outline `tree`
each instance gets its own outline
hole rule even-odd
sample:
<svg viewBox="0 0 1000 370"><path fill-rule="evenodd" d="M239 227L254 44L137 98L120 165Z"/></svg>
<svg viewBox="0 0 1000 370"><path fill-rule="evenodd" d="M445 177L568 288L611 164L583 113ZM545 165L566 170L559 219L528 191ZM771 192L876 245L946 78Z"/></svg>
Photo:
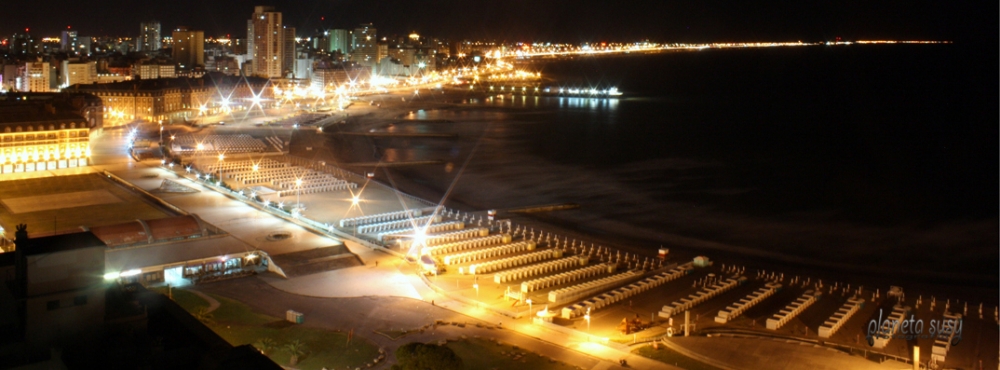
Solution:
<svg viewBox="0 0 1000 370"><path fill-rule="evenodd" d="M195 318L205 324L210 324L214 322L214 317L211 312L208 311L208 307L201 306L195 314L194 313Z"/></svg>
<svg viewBox="0 0 1000 370"><path fill-rule="evenodd" d="M273 350L277 347L277 343L270 338L265 338L260 339L254 343L254 346L265 355L267 355Z"/></svg>
<svg viewBox="0 0 1000 370"><path fill-rule="evenodd" d="M305 355L307 349L306 348L305 344L298 340L294 340L285 345L284 349L290 356L290 366L295 366L301 356Z"/></svg>
<svg viewBox="0 0 1000 370"><path fill-rule="evenodd" d="M402 346L396 350L396 357L398 364L393 366L393 369L404 370L455 370L462 369L463 365L462 360L449 348L433 344L429 344L413 342Z"/></svg>

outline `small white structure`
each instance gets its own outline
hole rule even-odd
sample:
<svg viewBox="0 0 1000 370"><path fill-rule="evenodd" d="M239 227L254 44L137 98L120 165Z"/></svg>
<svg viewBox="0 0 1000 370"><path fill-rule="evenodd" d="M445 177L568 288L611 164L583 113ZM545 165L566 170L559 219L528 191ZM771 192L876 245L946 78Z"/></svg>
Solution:
<svg viewBox="0 0 1000 370"><path fill-rule="evenodd" d="M694 258L693 263L695 267L707 267L711 266L712 263L707 256L698 256Z"/></svg>

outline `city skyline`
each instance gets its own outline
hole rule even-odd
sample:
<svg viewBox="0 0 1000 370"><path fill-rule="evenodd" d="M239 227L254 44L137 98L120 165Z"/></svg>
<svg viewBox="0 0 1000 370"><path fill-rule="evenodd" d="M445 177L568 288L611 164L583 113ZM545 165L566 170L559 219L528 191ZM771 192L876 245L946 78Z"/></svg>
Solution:
<svg viewBox="0 0 1000 370"><path fill-rule="evenodd" d="M625 7L611 7L596 1L582 3L561 1L535 4L529 2L471 3L448 2L429 4L398 2L314 2L310 3L266 2L173 2L169 4L106 3L101 9L81 4L51 4L51 8L67 10L53 14L28 14L0 27L0 34L7 35L27 29L39 35L56 34L69 28L88 36L138 36L138 23L151 19L158 19L164 31L182 25L203 30L207 36L245 37L246 20L256 5L272 6L284 15L284 24L297 28L302 36L323 29L354 29L358 24L373 23L386 35L405 35L412 31L444 38L487 39L514 41L584 42L589 41L623 41L647 38L664 42L829 40L838 37L846 39L939 39L960 40L987 37L988 33L977 20L989 13L961 5L943 8L928 4L869 4L862 2L837 4L800 4L785 2L766 5L726 5L719 3L686 2ZM103 9L113 9L126 16L106 20ZM50 0L42 0L39 6L45 8ZM174 9L191 9L189 13Z"/></svg>

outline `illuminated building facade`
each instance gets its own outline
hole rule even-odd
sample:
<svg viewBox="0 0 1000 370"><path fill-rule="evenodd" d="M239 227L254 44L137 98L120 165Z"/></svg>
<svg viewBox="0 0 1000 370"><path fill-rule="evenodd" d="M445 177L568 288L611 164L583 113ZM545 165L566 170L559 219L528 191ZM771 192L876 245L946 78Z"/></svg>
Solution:
<svg viewBox="0 0 1000 370"><path fill-rule="evenodd" d="M74 30L65 30L61 32L61 51L71 52L71 53L76 51L78 46L78 32Z"/></svg>
<svg viewBox="0 0 1000 370"><path fill-rule="evenodd" d="M293 27L289 27L285 26L282 32L283 37L282 54L282 77L286 77L286 73L294 73L296 56L296 43L295 39L296 29Z"/></svg>
<svg viewBox="0 0 1000 370"><path fill-rule="evenodd" d="M324 89L335 90L339 88L348 89L351 82L359 83L370 78L370 73L371 69L367 68L348 69L342 68L321 68L313 71L311 78L311 83L310 87L314 88L318 91L323 91Z"/></svg>
<svg viewBox="0 0 1000 370"><path fill-rule="evenodd" d="M22 77L22 86L19 88L23 91L34 92L49 92L51 89L51 70L49 62L27 62L25 66Z"/></svg>
<svg viewBox="0 0 1000 370"><path fill-rule="evenodd" d="M255 96L265 101L273 97L273 89L265 89L268 83L267 79L248 77L230 76L214 73L207 74L200 78L189 78L185 77L168 79L136 80L105 84L83 85L75 85L66 90L89 93L100 98L103 104L103 115L108 126L116 126L129 123L136 118L150 121L173 120L177 118L174 114L187 111L194 115L208 110L245 108L250 106Z"/></svg>
<svg viewBox="0 0 1000 370"><path fill-rule="evenodd" d="M162 46L161 41L161 27L158 21L152 20L154 21L140 22L140 34L137 40L137 51L155 51L160 50Z"/></svg>
<svg viewBox="0 0 1000 370"><path fill-rule="evenodd" d="M163 78L172 78L176 77L176 66L172 64L144 64L139 66L139 78L149 80Z"/></svg>
<svg viewBox="0 0 1000 370"><path fill-rule="evenodd" d="M95 61L71 63L67 61L63 61L61 70L62 74L62 86L68 86L78 84L90 84L98 82L97 66Z"/></svg>
<svg viewBox="0 0 1000 370"><path fill-rule="evenodd" d="M274 7L266 6L256 6L252 17L253 25L252 57L253 75L272 78L281 78L283 72L284 34L282 24L282 13L274 11Z"/></svg>
<svg viewBox="0 0 1000 370"><path fill-rule="evenodd" d="M328 51L333 52L338 51L343 54L346 55L350 54L351 50L351 35L349 31L345 29L332 29L327 32L327 35L329 43Z"/></svg>
<svg viewBox="0 0 1000 370"><path fill-rule="evenodd" d="M173 47L173 58L175 62L179 64L181 70L188 70L193 69L198 66L204 66L204 35L203 31L189 30L184 27L179 27L172 33Z"/></svg>
<svg viewBox="0 0 1000 370"><path fill-rule="evenodd" d="M254 31L254 19L248 19L247 22L247 27L246 50L245 52L246 56L246 60L248 61L253 59L255 34Z"/></svg>
<svg viewBox="0 0 1000 370"><path fill-rule="evenodd" d="M352 35L352 45L351 60L362 65L368 66L372 66L379 61L377 38L377 31L370 22L367 24L363 24L358 28L355 29Z"/></svg>
<svg viewBox="0 0 1000 370"><path fill-rule="evenodd" d="M91 132L102 127L101 101L92 95L84 94L54 94L8 94L7 100L0 100L0 173L28 172L87 166L90 154L89 140Z"/></svg>

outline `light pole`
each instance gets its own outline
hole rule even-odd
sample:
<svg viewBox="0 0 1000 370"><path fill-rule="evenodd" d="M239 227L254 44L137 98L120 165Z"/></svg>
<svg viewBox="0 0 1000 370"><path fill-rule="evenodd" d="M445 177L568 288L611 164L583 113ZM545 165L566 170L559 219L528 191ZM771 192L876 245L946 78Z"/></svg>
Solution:
<svg viewBox="0 0 1000 370"><path fill-rule="evenodd" d="M531 320L531 316L533 315L532 304L533 303L531 299L529 297L526 301L527 304L529 304L529 320Z"/></svg>
<svg viewBox="0 0 1000 370"><path fill-rule="evenodd" d="M591 317L590 314L590 306L589 308L588 306L587 311L584 317L587 323L587 330L589 334L590 328Z"/></svg>
<svg viewBox="0 0 1000 370"><path fill-rule="evenodd" d="M222 163L224 159L224 154L220 153L218 157L219 161L219 171L220 175L218 185L221 186L224 180L223 172Z"/></svg>
<svg viewBox="0 0 1000 370"><path fill-rule="evenodd" d="M298 213L301 213L300 195L300 191L302 183L302 179L301 178L297 178L295 183L296 185L297 192L296 205L296 210L298 210Z"/></svg>
<svg viewBox="0 0 1000 370"><path fill-rule="evenodd" d="M197 166L201 151L205 149L203 143L199 142L196 145L196 155L194 159L195 163L195 166Z"/></svg>

